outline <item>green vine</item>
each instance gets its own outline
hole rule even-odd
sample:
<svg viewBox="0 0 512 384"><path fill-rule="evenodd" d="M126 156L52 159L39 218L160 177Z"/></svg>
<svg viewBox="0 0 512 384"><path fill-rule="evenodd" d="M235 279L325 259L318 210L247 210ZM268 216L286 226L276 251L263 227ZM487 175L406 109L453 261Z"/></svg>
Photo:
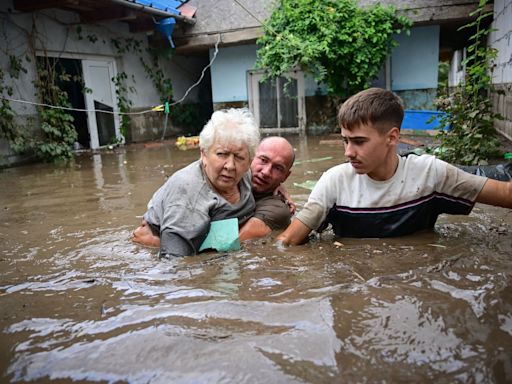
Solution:
<svg viewBox="0 0 512 384"><path fill-rule="evenodd" d="M136 91L135 87L131 86L127 86L126 83L128 77L125 72L120 72L114 77L112 79L116 87L116 94L118 106L121 113L120 124L120 131L126 138L131 121L129 115L123 114L129 112L133 102L127 97L128 91L135 93ZM135 81L132 74L132 81L135 82Z"/></svg>
<svg viewBox="0 0 512 384"><path fill-rule="evenodd" d="M34 138L28 143L37 157L45 161L68 160L73 159L73 151L72 147L78 137L77 133L73 125L74 118L64 109L56 108L39 107L38 109L41 122L41 137ZM59 87L58 83L61 82L71 81L71 77L60 69L55 59L44 56L36 60L37 73L37 77L34 82L37 90L40 102L46 104L63 107L71 107L66 92Z"/></svg>
<svg viewBox="0 0 512 384"><path fill-rule="evenodd" d="M18 153L21 153L25 151L25 144L28 136L19 124L18 125L15 119L15 114L8 100L3 97L0 104L0 137L5 139L10 143L13 150ZM21 73L25 73L28 71L23 67L21 59L13 55L9 55L9 66L7 74L0 68L0 95L8 97L12 97L14 93L14 89L11 85L7 85L7 79L5 75L9 75L12 80L18 80Z"/></svg>
<svg viewBox="0 0 512 384"><path fill-rule="evenodd" d="M264 35L257 41L259 45L257 67L266 69L269 77L280 76L297 67L313 75L318 82L325 82L329 94L344 97L351 95L367 87L372 79L376 78L386 58L397 44L393 39L393 35L409 29L412 24L406 17L397 15L394 8L382 6L378 4L367 8L360 8L355 0L281 0L264 27Z"/></svg>
<svg viewBox="0 0 512 384"><path fill-rule="evenodd" d="M504 119L501 115L493 111L491 93L497 92L493 86L490 71L491 65L497 54L497 50L485 45L486 36L492 31L481 24L488 18L492 16L493 12L486 12L485 8L487 1L481 0L478 8L470 14L476 20L458 29L475 28L475 34L469 38L471 43L467 49L467 57L462 63L466 68L464 81L451 93L446 90L446 95L436 101L437 108L447 113L441 120L442 126L449 126L450 129L440 131L438 137L441 141L441 145L437 155L447 161L462 164L486 164L489 158L499 156L499 142L494 125L494 119Z"/></svg>
<svg viewBox="0 0 512 384"><path fill-rule="evenodd" d="M45 160L70 160L73 156L72 147L78 137L77 133L73 125L73 117L64 109L41 107L37 108L41 127L40 133L36 135L29 134L26 126L22 128L16 123L15 114L8 100L2 98L0 104L0 137L7 139L17 153L32 152L39 158ZM41 103L63 107L71 107L66 94L58 85L71 80L83 82L83 79L73 79L61 69L58 60L44 56L39 58L35 62L37 76L34 82L37 97ZM148 49L151 59L148 63L141 57L141 62L148 76L152 81L160 96L162 102L172 101L172 84L170 79L166 77L158 61L158 56L155 51ZM0 95L7 97L13 96L13 88L7 80L8 75L14 80L18 80L21 73L27 72L19 58L9 55L9 67L7 71L0 69ZM120 72L112 80L115 85L118 104L120 112L129 112L133 103L128 97L128 93L136 93L135 87L128 85L128 75L124 72ZM110 43L119 56L130 52L141 54L143 49L143 42L135 38L110 38ZM84 34L81 26L77 26L75 30L78 40L87 40L93 44L98 43L109 44L106 40L99 40L95 34ZM129 115L122 114L121 119L121 133L126 136L130 123ZM33 41L37 33L33 31L27 34L30 48L35 46ZM193 112L187 110L189 113L178 115L184 122L193 118ZM134 85L135 79L132 74L131 80ZM84 87L84 92L91 91ZM27 62L31 61L27 55ZM33 50L31 55L35 57Z"/></svg>
<svg viewBox="0 0 512 384"><path fill-rule="evenodd" d="M167 102L171 102L173 94L173 89L171 79L167 78L164 73L159 63L158 57L157 53L153 50L147 50L150 55L151 59L150 63L147 63L141 55L140 60L149 78L152 80L153 84L160 95L160 101L163 103Z"/></svg>

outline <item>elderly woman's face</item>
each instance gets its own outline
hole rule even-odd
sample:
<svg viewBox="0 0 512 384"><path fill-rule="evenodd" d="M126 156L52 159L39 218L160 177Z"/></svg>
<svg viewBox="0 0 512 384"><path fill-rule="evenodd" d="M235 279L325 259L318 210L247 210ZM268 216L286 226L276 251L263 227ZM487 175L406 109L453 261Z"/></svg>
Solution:
<svg viewBox="0 0 512 384"><path fill-rule="evenodd" d="M244 174L248 171L250 164L250 156L248 146L244 145L241 146L225 143L215 141L211 147L206 151L201 151L201 157L206 175L216 190L221 193L229 193L235 191Z"/></svg>

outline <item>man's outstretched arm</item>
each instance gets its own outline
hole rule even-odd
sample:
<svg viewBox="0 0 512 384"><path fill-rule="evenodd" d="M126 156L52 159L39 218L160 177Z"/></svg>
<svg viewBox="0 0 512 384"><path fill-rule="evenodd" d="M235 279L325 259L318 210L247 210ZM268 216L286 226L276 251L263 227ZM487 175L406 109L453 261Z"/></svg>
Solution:
<svg viewBox="0 0 512 384"><path fill-rule="evenodd" d="M298 219L294 219L284 232L279 235L276 240L286 246L291 245L298 245L304 243L312 229L310 228L299 220Z"/></svg>
<svg viewBox="0 0 512 384"><path fill-rule="evenodd" d="M488 179L485 183L482 189L476 199L476 202L497 206L508 208L512 208L512 181L507 182Z"/></svg>

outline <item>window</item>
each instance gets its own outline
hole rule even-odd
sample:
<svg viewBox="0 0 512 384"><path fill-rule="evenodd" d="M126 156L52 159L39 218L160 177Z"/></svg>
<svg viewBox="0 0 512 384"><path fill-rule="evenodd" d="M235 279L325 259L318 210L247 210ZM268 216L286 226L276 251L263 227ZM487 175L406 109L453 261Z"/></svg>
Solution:
<svg viewBox="0 0 512 384"><path fill-rule="evenodd" d="M251 111L254 115L262 131L275 132L304 132L305 126L304 77L302 71L294 71L279 78L262 82L264 71L248 71L249 104Z"/></svg>

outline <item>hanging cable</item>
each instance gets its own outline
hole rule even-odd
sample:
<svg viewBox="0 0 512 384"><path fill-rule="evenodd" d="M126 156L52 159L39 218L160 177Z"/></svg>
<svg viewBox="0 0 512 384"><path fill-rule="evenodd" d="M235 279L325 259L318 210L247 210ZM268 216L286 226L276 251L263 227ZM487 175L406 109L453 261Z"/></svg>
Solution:
<svg viewBox="0 0 512 384"><path fill-rule="evenodd" d="M177 101L170 104L170 106L172 106L182 102L185 99L189 92L201 82L204 76L205 72L213 63L218 53L218 46L221 41L221 36L219 33L218 39L215 45L215 50L212 58L208 65L206 65L203 69L200 77L197 82L192 85L185 93L183 97Z"/></svg>
<svg viewBox="0 0 512 384"><path fill-rule="evenodd" d="M156 107L147 110L136 112L122 112L102 110L92 109L93 110L88 109L74 108L71 107L57 106L44 103L33 102L29 101L10 98L2 95L1 98L9 101L43 107L73 111L84 112L93 112L97 113L97 112L110 114L129 115L134 115L143 114L151 112L154 112Z"/></svg>
<svg viewBox="0 0 512 384"><path fill-rule="evenodd" d="M8 101L48 108L59 109L71 111L86 112L102 113L122 115L140 115L153 112L161 112L161 106L151 107L153 108L137 112L127 112L111 111L92 109L87 109L59 106L43 103L34 102L25 100L16 99L0 95L0 98ZM182 98L175 102L169 104L169 106L173 106L178 104L182 102L188 95L192 89L199 85L204 77L206 71L213 63L217 56L218 52L218 46L221 41L221 37L220 33L218 39L215 45L215 50L212 58L208 64L202 70L200 78L193 84L188 88Z"/></svg>

